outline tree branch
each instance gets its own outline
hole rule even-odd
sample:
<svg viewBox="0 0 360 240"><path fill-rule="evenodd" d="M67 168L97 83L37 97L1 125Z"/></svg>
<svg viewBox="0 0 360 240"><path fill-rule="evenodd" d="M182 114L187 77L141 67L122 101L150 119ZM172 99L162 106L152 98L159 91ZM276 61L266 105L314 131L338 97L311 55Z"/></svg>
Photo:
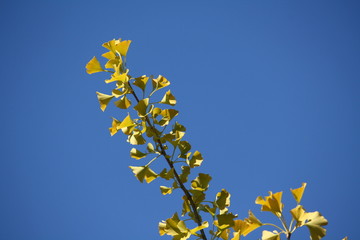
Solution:
<svg viewBox="0 0 360 240"><path fill-rule="evenodd" d="M179 175L176 170L171 160L168 156L164 147L164 146L160 140L160 136L158 136L157 131L153 131L155 132L157 138L157 142L160 147L161 151L161 155L163 156L171 169L173 170L176 181L184 193L186 197L189 202L193 212L195 216L196 222L200 227L202 224L201 216L199 214L195 203L190 192L189 191L184 185L181 180ZM132 92L132 94L138 103L140 101L130 83L129 81L128 84ZM155 130L155 128L150 121L150 120L147 115L146 117L145 115L145 120L152 130ZM207 240L206 234L205 233L203 229L200 230L202 240Z"/></svg>

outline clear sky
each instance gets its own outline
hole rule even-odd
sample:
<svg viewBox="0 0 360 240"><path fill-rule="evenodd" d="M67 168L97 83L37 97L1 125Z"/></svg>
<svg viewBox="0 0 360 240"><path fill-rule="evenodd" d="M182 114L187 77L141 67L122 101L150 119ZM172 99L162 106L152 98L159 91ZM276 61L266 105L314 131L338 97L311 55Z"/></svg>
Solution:
<svg viewBox="0 0 360 240"><path fill-rule="evenodd" d="M285 208L290 209L296 205L288 189L300 187L302 182L309 183L302 202L308 211L320 211L329 221L327 239L340 239L345 236L355 239L360 235L358 220L360 136L360 7L359 1L337 0L296 1L274 0L202 1L22 1L0 1L1 44L0 85L2 103L0 133L0 240L159 239L157 227L158 222L169 217L176 211L181 211L179 193L163 197L159 190L160 180L147 185L138 183L128 166L141 164L129 157L130 147L121 134L110 137L108 130L112 116L120 118L125 115L113 107L104 113L100 110L95 94L96 90L106 92L105 74L86 75L85 65L95 55L99 56L105 51L101 44L114 38L129 39L133 41L128 54L128 65L133 75L162 74L172 82L171 89L178 101L179 116L177 120L187 127L186 140L203 153L205 160L200 170L213 176L209 198L225 187L232 195L231 211L239 214L239 218L246 218L248 209L252 209L260 219L267 218L270 213L258 213L259 206L253 203L257 196L284 190ZM244 239L257 239L262 235L259 229ZM303 239L306 231L291 238L295 240Z"/></svg>

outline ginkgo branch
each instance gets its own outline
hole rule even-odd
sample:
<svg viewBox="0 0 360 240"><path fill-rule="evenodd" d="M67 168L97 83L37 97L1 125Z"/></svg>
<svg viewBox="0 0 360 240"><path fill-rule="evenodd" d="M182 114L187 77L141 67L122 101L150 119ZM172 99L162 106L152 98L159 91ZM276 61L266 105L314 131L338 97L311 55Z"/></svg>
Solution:
<svg viewBox="0 0 360 240"><path fill-rule="evenodd" d="M176 181L184 193L186 197L189 202L193 212L195 216L196 222L200 228L201 224L202 226L202 221L200 216L197 210L197 208L191 194L181 181L180 177L175 168L172 161L171 160L168 156L166 152L165 148L160 139L156 131L154 131L156 135L157 139L157 143L160 147L160 152L161 154L165 159L171 170L172 169L173 170ZM128 84L131 90L131 92L137 102L139 103L140 101L132 87L129 81ZM151 129L155 129L155 128L148 117L149 116L145 116L145 120ZM200 230L202 240L207 240L206 234L205 233L203 229Z"/></svg>

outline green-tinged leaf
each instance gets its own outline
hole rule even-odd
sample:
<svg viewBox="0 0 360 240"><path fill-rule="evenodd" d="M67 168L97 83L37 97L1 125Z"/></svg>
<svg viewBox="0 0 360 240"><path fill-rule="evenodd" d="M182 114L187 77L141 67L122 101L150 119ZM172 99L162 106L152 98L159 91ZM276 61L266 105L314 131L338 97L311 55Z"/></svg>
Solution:
<svg viewBox="0 0 360 240"><path fill-rule="evenodd" d="M308 227L310 232L311 238L311 240L319 240L325 236L326 234L326 229L322 227L328 224L328 222L320 213L316 211L317 212L311 212L306 214L308 220L304 225Z"/></svg>
<svg viewBox="0 0 360 240"><path fill-rule="evenodd" d="M165 179L168 180L173 179L174 177L174 169L171 168L168 172L166 168L164 168L159 175L160 177Z"/></svg>
<svg viewBox="0 0 360 240"><path fill-rule="evenodd" d="M158 176L156 173L147 166L138 166L140 167L134 166L129 166L138 180L141 182L145 181L144 180L148 183L149 183L157 178Z"/></svg>
<svg viewBox="0 0 360 240"><path fill-rule="evenodd" d="M166 234L174 237L173 238L173 239L178 240L184 240L188 239L191 235L190 231L186 226L184 221L180 221L177 215L177 213L175 213L172 218L167 219L166 221L162 221L159 225L159 232L161 236Z"/></svg>
<svg viewBox="0 0 360 240"><path fill-rule="evenodd" d="M143 90L141 91L145 91L147 82L148 82L149 77L147 77L144 75L142 76L134 79L136 80L133 83L133 84L141 89Z"/></svg>
<svg viewBox="0 0 360 240"><path fill-rule="evenodd" d="M130 156L135 159L140 159L146 157L147 155L146 153L142 153L142 152L135 148L132 148L130 152Z"/></svg>
<svg viewBox="0 0 360 240"><path fill-rule="evenodd" d="M179 144L180 140L182 139L185 134L185 132L175 131L177 132L171 132L168 134L166 134L161 138L162 142L168 141L170 143L175 147Z"/></svg>
<svg viewBox="0 0 360 240"><path fill-rule="evenodd" d="M187 160L188 165L192 168L200 166L203 161L203 159L202 155L199 151L195 151L193 155L190 160Z"/></svg>
<svg viewBox="0 0 360 240"><path fill-rule="evenodd" d="M98 72L104 71L104 70L101 65L100 63L95 56L87 63L86 67L86 71L89 75L90 74Z"/></svg>
<svg viewBox="0 0 360 240"><path fill-rule="evenodd" d="M147 112L147 108L149 104L149 98L145 98L145 99L140 100L136 106L134 108L138 113L138 115L139 117L143 117L147 115L148 114Z"/></svg>
<svg viewBox="0 0 360 240"><path fill-rule="evenodd" d="M263 199L260 195L256 200L255 203L261 205L262 205L261 211L269 211L276 215L276 216L280 216L282 212L284 205L281 201L282 197L282 192L278 192L273 194L272 192L269 192L269 196L267 196L264 198Z"/></svg>
<svg viewBox="0 0 360 240"><path fill-rule="evenodd" d="M302 198L303 194L307 184L306 183L302 183L302 186L299 188L293 190L292 188L291 190L292 194L298 204L300 204L300 202Z"/></svg>
<svg viewBox="0 0 360 240"><path fill-rule="evenodd" d="M233 219L237 217L238 216L231 213L224 213L226 214L216 215L218 220L216 221L214 221L215 226L217 226L220 230L226 229L230 227L233 227L235 223Z"/></svg>
<svg viewBox="0 0 360 240"><path fill-rule="evenodd" d="M186 127L177 122L176 121L174 125L173 126L173 130L172 128L173 132L179 131L184 132L186 132Z"/></svg>
<svg viewBox="0 0 360 240"><path fill-rule="evenodd" d="M160 187L161 193L164 195L171 194L172 192L172 188L171 187L161 186Z"/></svg>
<svg viewBox="0 0 360 240"><path fill-rule="evenodd" d="M186 213L190 213L191 211L190 203L189 202L186 196L184 196L182 197L183 201L182 215L183 217Z"/></svg>
<svg viewBox="0 0 360 240"><path fill-rule="evenodd" d="M106 108L109 103L114 96L105 94L98 92L96 92L98 100L100 104L100 107L102 111L105 111Z"/></svg>
<svg viewBox="0 0 360 240"><path fill-rule="evenodd" d="M146 141L142 135L141 132L136 132L128 136L128 142L133 145L142 145L146 143Z"/></svg>
<svg viewBox="0 0 360 240"><path fill-rule="evenodd" d="M209 186L209 183L212 178L211 176L207 174L199 173L198 177L195 178L191 183L191 185L192 189L202 191L206 191Z"/></svg>
<svg viewBox="0 0 360 240"><path fill-rule="evenodd" d="M119 100L114 102L116 106L122 109L126 109L130 107L131 105L131 101L125 96L124 96Z"/></svg>
<svg viewBox="0 0 360 240"><path fill-rule="evenodd" d="M129 114L128 114L121 123L119 127L119 129L130 127L134 126L135 124L131 118Z"/></svg>
<svg viewBox="0 0 360 240"><path fill-rule="evenodd" d="M152 79L152 83L153 91L154 92L169 85L170 85L170 83L166 78L161 75L159 75L158 78L154 79Z"/></svg>
<svg viewBox="0 0 360 240"><path fill-rule="evenodd" d="M195 190L189 190L189 191L192 195L193 202L194 202L196 206L197 206L204 201L206 196L204 192L203 191Z"/></svg>
<svg viewBox="0 0 360 240"><path fill-rule="evenodd" d="M217 209L217 207L209 207L211 206L204 204L206 205L201 204L199 207L199 210L209 213L214 217Z"/></svg>
<svg viewBox="0 0 360 240"><path fill-rule="evenodd" d="M269 231L264 230L262 233L262 240L280 240L280 233L279 233L276 231L271 232Z"/></svg>
<svg viewBox="0 0 360 240"><path fill-rule="evenodd" d="M186 183L188 181L188 177L190 173L190 167L186 166L183 166L181 167L182 171L179 177L180 177L180 179L182 183Z"/></svg>
<svg viewBox="0 0 360 240"><path fill-rule="evenodd" d="M176 100L174 96L169 89L165 94L161 101L160 102L160 103L165 104L171 105L172 106L176 105Z"/></svg>
<svg viewBox="0 0 360 240"><path fill-rule="evenodd" d="M185 141L180 141L178 145L178 147L180 151L180 156L184 158L185 158L187 153L191 150L191 146L189 142Z"/></svg>
<svg viewBox="0 0 360 240"><path fill-rule="evenodd" d="M219 209L221 214L225 213L227 211L227 207L231 206L230 205L230 196L231 196L229 192L228 192L224 189L222 189L221 192L217 193L216 197L216 201L215 202Z"/></svg>

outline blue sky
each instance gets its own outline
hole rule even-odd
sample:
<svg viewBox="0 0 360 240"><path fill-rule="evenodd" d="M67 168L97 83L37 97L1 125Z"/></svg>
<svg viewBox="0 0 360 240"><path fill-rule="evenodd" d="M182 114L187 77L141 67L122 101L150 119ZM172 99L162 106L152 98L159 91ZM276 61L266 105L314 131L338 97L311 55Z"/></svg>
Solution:
<svg viewBox="0 0 360 240"><path fill-rule="evenodd" d="M340 239L348 234L351 240L360 235L357 219L360 213L356 203L359 197L360 117L360 4L356 1L319 0L315 1L249 1L105 1L91 1L2 1L0 5L1 45L0 86L2 107L0 157L0 239L8 240L119 239L159 239L157 227L158 222L169 217L176 211L181 211L179 193L169 196L161 196L159 189L160 181L140 185L127 166L139 164L128 153L131 148L120 134L110 138L108 130L112 116L121 118L124 114L113 107L102 114L94 92L106 92L105 74L87 75L84 67L92 57L103 53L102 43L118 37L133 40L127 59L132 75L164 75L172 82L171 89L178 101L179 116L177 120L187 127L186 139L192 143L193 148L202 152L205 160L200 170L213 176L209 193L209 199L224 187L232 194L231 211L244 218L250 208L262 219L272 219L268 213L259 213L255 198L270 191L284 191L285 208L290 209L296 205L288 190L300 186L303 181L309 183L302 202L308 211L320 211L329 221L327 239ZM244 239L258 239L262 232L258 230ZM292 236L294 240L304 239L304 231Z"/></svg>

